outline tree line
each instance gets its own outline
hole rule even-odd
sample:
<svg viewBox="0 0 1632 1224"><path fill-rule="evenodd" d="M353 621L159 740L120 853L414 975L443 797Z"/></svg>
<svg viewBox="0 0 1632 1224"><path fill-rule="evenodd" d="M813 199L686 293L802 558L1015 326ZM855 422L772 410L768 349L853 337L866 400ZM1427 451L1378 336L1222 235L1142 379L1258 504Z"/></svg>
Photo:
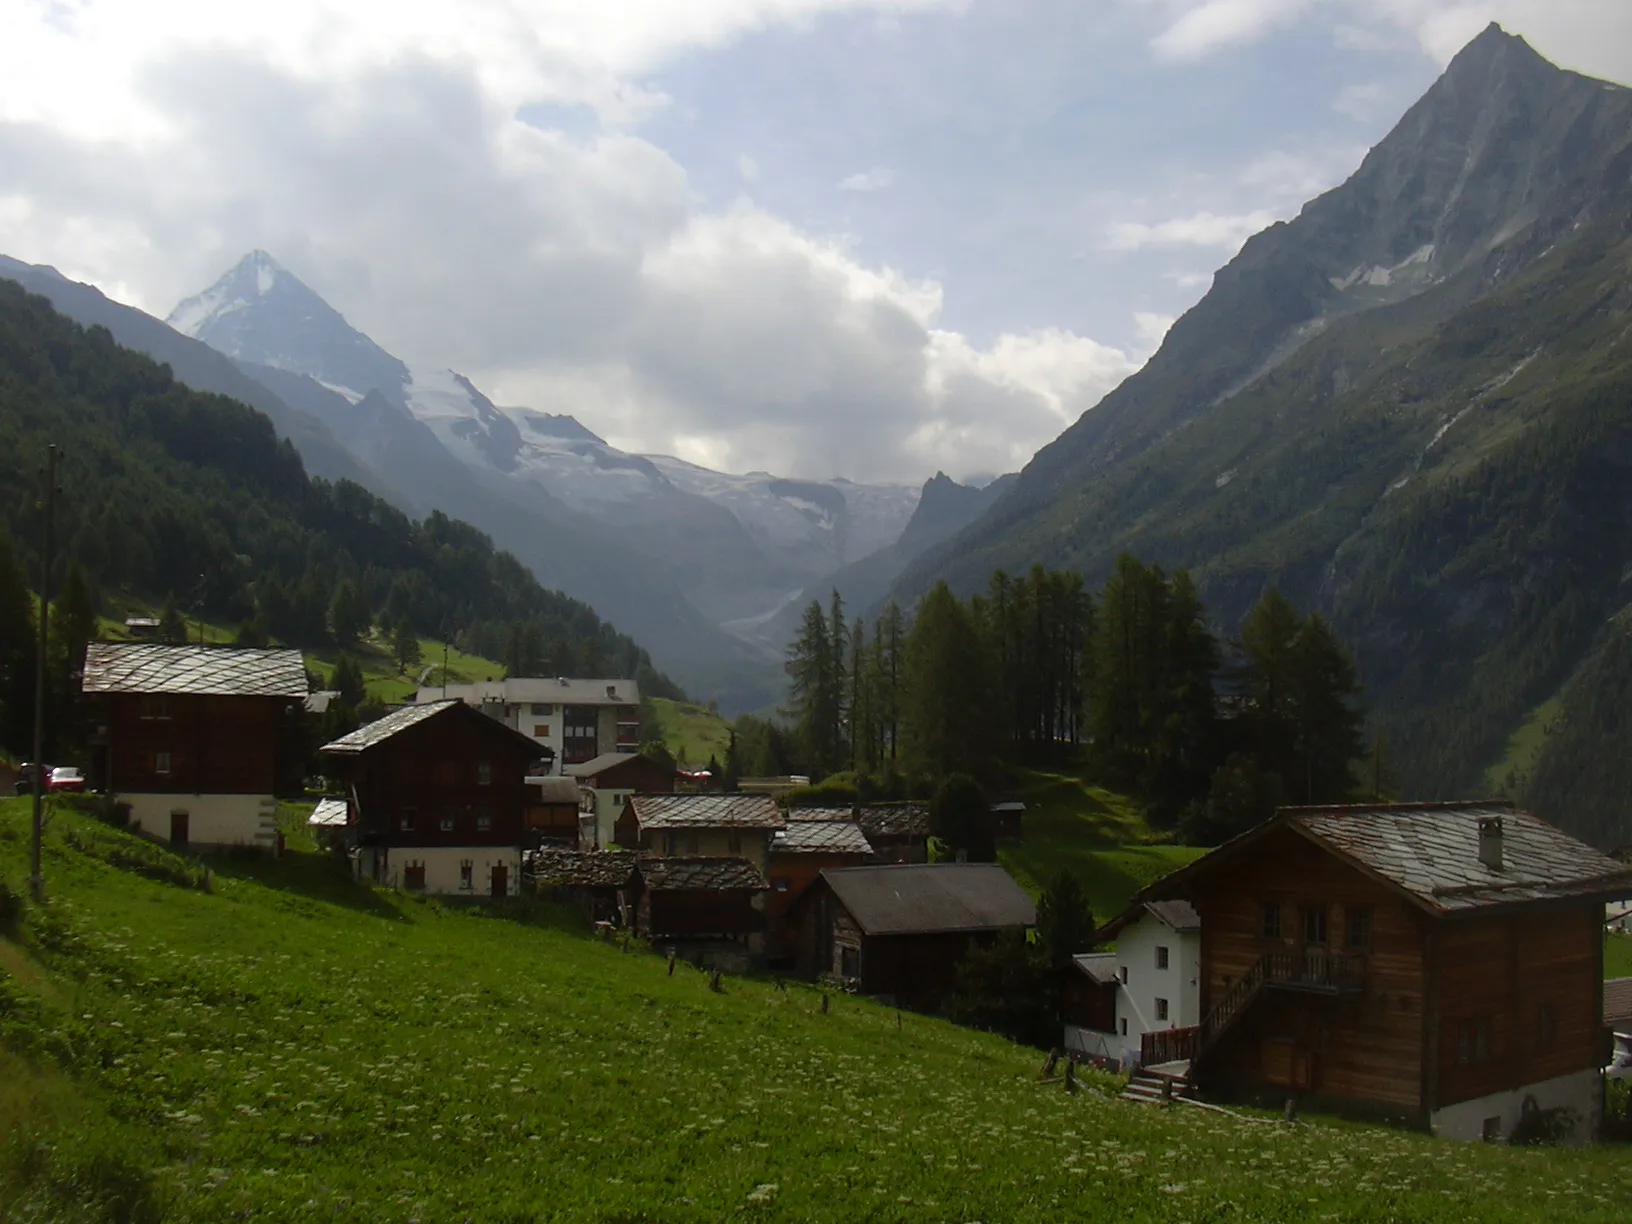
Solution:
<svg viewBox="0 0 1632 1224"><path fill-rule="evenodd" d="M751 720L738 720L737 733L781 752L781 762L818 777L850 771L879 788L933 790L935 780L962 773L990 781L1015 764L1077 764L1107 785L1140 797L1155 823L1199 843L1212 843L1254 824L1282 803L1338 803L1387 787L1381 744L1368 748L1356 669L1347 650L1319 614L1301 615L1276 589L1266 591L1227 641L1212 626L1191 577L1123 555L1097 593L1088 591L1079 574L1036 568L1022 576L994 573L985 592L960 600L943 582L924 595L910 621L891 603L871 622L849 618L836 591L826 608L813 601L788 652L789 700L782 738Z"/></svg>

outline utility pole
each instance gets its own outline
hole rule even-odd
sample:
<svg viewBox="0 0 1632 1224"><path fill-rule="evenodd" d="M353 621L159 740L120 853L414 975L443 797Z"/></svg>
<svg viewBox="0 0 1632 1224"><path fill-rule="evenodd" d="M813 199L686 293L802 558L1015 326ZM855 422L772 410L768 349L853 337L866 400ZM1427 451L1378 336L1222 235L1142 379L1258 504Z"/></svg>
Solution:
<svg viewBox="0 0 1632 1224"><path fill-rule="evenodd" d="M44 903L45 897L42 864L43 808L46 779L43 764L46 679L51 577L54 547L54 499L56 491L56 470L57 448L54 444L47 447L43 509L43 541L40 584L40 609L36 663L31 791L32 797L31 892L35 903Z"/></svg>

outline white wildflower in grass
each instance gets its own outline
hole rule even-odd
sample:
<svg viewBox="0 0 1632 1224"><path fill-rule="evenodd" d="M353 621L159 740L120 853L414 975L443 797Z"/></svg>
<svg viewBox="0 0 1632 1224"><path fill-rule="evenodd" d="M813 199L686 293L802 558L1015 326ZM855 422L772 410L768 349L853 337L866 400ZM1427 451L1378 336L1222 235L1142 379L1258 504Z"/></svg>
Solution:
<svg viewBox="0 0 1632 1224"><path fill-rule="evenodd" d="M779 1188L778 1184L762 1183L755 1186L753 1190L747 1195L747 1201L756 1204L767 1204L774 1200Z"/></svg>

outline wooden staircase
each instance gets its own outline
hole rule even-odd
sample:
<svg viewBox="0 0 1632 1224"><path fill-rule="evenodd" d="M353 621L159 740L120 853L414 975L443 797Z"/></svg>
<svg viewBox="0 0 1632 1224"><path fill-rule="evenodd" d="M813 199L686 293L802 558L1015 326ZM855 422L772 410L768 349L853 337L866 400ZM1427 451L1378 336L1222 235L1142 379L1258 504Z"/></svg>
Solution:
<svg viewBox="0 0 1632 1224"><path fill-rule="evenodd" d="M1121 1099L1143 1103L1162 1104L1178 1097L1190 1096L1194 1093L1189 1077L1189 1063L1184 1060L1137 1068L1120 1095Z"/></svg>

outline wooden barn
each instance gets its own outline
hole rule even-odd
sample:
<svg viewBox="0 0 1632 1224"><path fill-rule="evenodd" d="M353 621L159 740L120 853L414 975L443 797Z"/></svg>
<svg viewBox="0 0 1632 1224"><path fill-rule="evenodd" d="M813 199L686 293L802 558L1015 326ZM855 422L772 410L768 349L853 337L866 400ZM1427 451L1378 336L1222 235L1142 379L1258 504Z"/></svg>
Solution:
<svg viewBox="0 0 1632 1224"><path fill-rule="evenodd" d="M577 849L579 840L579 788L577 782L569 777L530 774L527 778L528 800L525 818L527 849L551 847L561 849Z"/></svg>
<svg viewBox="0 0 1632 1224"><path fill-rule="evenodd" d="M854 984L857 991L920 1010L933 1010L953 985L957 966L972 945L1008 931L1023 931L1036 924L1035 904L999 864L943 863L939 864L898 864L824 870L795 908L796 963L806 976L832 975Z"/></svg>
<svg viewBox="0 0 1632 1224"><path fill-rule="evenodd" d="M633 916L632 907L638 891L637 860L633 855L609 852L585 852L551 849L528 852L524 857L524 876L542 899L578 910L590 922L628 926Z"/></svg>
<svg viewBox="0 0 1632 1224"><path fill-rule="evenodd" d="M786 827L773 833L769 862L770 891L767 898L768 954L775 961L792 961L795 939L787 920L794 904L827 868L864 865L873 859L873 849L858 823L851 821L802 821L799 809L793 809Z"/></svg>
<svg viewBox="0 0 1632 1224"><path fill-rule="evenodd" d="M1583 1139L1595 1133L1602 1108L1603 918L1605 901L1632 893L1632 871L1527 813L1485 802L1287 809L1147 890L1147 896L1185 895L1201 916L1201 1024L1147 1035L1147 1061L1189 1060L1189 1077L1205 1091L1234 1095L1307 1096L1335 1107L1389 1116L1461 1139L1506 1139L1523 1125L1551 1123Z"/></svg>
<svg viewBox="0 0 1632 1224"><path fill-rule="evenodd" d="M638 899L636 928L655 941L678 943L705 941L727 941L739 943L748 952L757 955L762 944L765 921L762 901L768 884L757 866L749 861L730 858L640 858L636 867Z"/></svg>
<svg viewBox="0 0 1632 1224"><path fill-rule="evenodd" d="M1064 1048L1073 1055L1121 1064L1120 1047L1115 1038L1117 999L1121 984L1117 953L1077 954L1061 973L1060 1008L1064 1031Z"/></svg>
<svg viewBox="0 0 1632 1224"><path fill-rule="evenodd" d="M503 898L519 894L522 845L527 838L528 770L538 750L533 740L457 699L404 707L321 748L345 779L348 835L359 875L393 887L470 898Z"/></svg>
<svg viewBox="0 0 1632 1224"><path fill-rule="evenodd" d="M286 716L298 711L307 694L308 682L301 652L150 643L89 643L81 688L99 702L105 731L93 771L144 834L179 845L254 845L272 852L277 846L276 790L280 728Z"/></svg>

